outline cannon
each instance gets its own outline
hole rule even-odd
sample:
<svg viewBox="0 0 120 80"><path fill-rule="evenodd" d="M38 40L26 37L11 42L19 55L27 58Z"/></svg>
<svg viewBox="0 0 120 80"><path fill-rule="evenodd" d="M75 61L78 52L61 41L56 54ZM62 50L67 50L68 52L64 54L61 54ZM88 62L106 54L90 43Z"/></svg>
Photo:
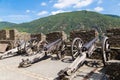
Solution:
<svg viewBox="0 0 120 80"><path fill-rule="evenodd" d="M28 33L21 33L19 32L15 29L11 30L0 30L0 59L2 59L10 57L21 54L26 44L26 47L29 43L28 42L30 39L30 34Z"/></svg>
<svg viewBox="0 0 120 80"><path fill-rule="evenodd" d="M19 40L16 44L18 45L16 47L8 50L4 52L0 55L0 59L2 59L10 57L17 55L18 55L18 52L24 48L25 43L22 39L20 42Z"/></svg>
<svg viewBox="0 0 120 80"><path fill-rule="evenodd" d="M2 59L10 57L24 53L24 55L29 56L35 54L36 54L37 50L36 48L38 48L35 46L38 46L40 43L41 42L36 39L37 38L33 38L28 41L20 40L19 40L16 42L17 46L16 47L11 49L7 51L6 51L0 55L0 59ZM39 44L37 43L39 42ZM38 45L36 45L36 44L37 44ZM33 49L33 47L34 47L34 48Z"/></svg>
<svg viewBox="0 0 120 80"><path fill-rule="evenodd" d="M97 44L100 43L101 47L101 51L103 58L103 63L105 67L106 63L107 59L108 61L108 55L107 55L110 49L110 46L108 42L108 37L107 37L103 35L99 36L101 35L97 35L96 37L87 43L84 44L81 38L78 37L73 40L71 47L72 57L73 61L72 64L59 72L58 73L58 77L54 80L70 80L68 79L73 80L71 79L75 76L74 75L79 68L84 65L85 62L87 57L90 57L94 51L98 48Z"/></svg>
<svg viewBox="0 0 120 80"><path fill-rule="evenodd" d="M64 50L64 43L62 39L59 39L51 43L48 43L45 41L40 44L42 44L41 47L42 45L41 50L39 46L39 49L37 50L39 50L36 55L23 59L22 58L22 62L20 62L18 67L20 68L21 67L28 67L37 62L45 58L45 56L46 58L48 54L56 53L57 54L57 58L60 59L62 57Z"/></svg>

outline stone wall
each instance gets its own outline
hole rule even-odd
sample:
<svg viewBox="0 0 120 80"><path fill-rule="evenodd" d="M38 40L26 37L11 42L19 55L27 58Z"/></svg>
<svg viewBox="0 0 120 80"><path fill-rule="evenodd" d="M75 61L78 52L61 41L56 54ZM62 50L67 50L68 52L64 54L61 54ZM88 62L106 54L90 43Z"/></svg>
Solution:
<svg viewBox="0 0 120 80"><path fill-rule="evenodd" d="M6 30L0 30L0 40L5 40L6 38Z"/></svg>
<svg viewBox="0 0 120 80"><path fill-rule="evenodd" d="M56 41L56 40L61 38L62 40L66 40L67 38L67 36L65 32L63 31L55 31L57 32L53 32L46 34L46 39L48 42L49 43Z"/></svg>
<svg viewBox="0 0 120 80"><path fill-rule="evenodd" d="M110 29L106 30L106 33L108 34L106 34L109 38L109 40L111 47L120 47L120 28L112 28L114 29Z"/></svg>
<svg viewBox="0 0 120 80"><path fill-rule="evenodd" d="M16 38L22 40L29 41L31 37L30 38L30 33L24 33L26 32L22 33L19 33L19 35L16 35Z"/></svg>
<svg viewBox="0 0 120 80"><path fill-rule="evenodd" d="M19 32L15 29L11 30L0 30L0 40L16 40L19 34Z"/></svg>
<svg viewBox="0 0 120 80"><path fill-rule="evenodd" d="M84 42L85 43L90 41L95 38L96 34L97 35L95 30L73 30L75 31L71 31L70 34L70 41L74 41L72 40L75 39L77 37L81 38Z"/></svg>
<svg viewBox="0 0 120 80"><path fill-rule="evenodd" d="M30 34L28 33L23 33L19 32L15 29L11 29L13 30L0 30L0 40L18 40L19 39L26 40L30 39Z"/></svg>
<svg viewBox="0 0 120 80"><path fill-rule="evenodd" d="M15 40L18 39L20 33L15 29L11 30L8 31L10 32L6 35L9 35L9 38L7 39L11 40Z"/></svg>
<svg viewBox="0 0 120 80"><path fill-rule="evenodd" d="M31 38L36 38L41 41L41 40L44 41L46 40L46 36L42 33L38 33L40 34L31 34Z"/></svg>

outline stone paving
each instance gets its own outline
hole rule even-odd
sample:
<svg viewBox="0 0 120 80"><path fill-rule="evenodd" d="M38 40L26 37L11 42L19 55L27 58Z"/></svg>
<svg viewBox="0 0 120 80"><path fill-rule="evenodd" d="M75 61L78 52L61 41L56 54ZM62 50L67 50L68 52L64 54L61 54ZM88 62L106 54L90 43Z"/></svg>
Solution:
<svg viewBox="0 0 120 80"><path fill-rule="evenodd" d="M18 68L19 62L21 62L21 59L24 57L20 56L16 56L14 57L8 58L1 60L0 61L0 80L54 80L57 76L57 74L60 70L65 68L71 64L72 63L67 63L63 62L60 60L52 60L49 58L45 60L39 61L41 62L36 63L29 67L25 68ZM90 80L87 78L85 78L87 74L91 79L92 77L92 80L101 80L99 79L95 79L96 75L97 77L102 75L101 74L99 71L101 68L97 68L97 69L92 67L84 66L82 67L76 72L76 77L72 80ZM94 71L94 74L90 75L88 74L92 71Z"/></svg>

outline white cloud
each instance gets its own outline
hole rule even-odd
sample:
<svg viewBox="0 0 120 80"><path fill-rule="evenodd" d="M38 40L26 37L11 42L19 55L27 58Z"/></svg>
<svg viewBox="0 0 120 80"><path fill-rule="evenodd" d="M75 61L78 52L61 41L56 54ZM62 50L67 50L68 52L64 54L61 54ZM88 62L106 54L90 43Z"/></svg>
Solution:
<svg viewBox="0 0 120 80"><path fill-rule="evenodd" d="M52 6L59 9L61 9L69 7L74 6L74 8L79 8L84 7L89 5L94 1L92 0L58 0L57 3L56 3Z"/></svg>
<svg viewBox="0 0 120 80"><path fill-rule="evenodd" d="M56 11L52 11L51 14L54 15L60 13L67 12L62 10L58 10Z"/></svg>
<svg viewBox="0 0 120 80"><path fill-rule="evenodd" d="M62 8L70 7L72 5L76 3L76 0L58 0L58 2L53 5L53 7L58 8L58 9L62 9ZM78 2L78 1L77 1Z"/></svg>
<svg viewBox="0 0 120 80"><path fill-rule="evenodd" d="M26 10L27 13L31 12L29 11L31 10Z"/></svg>
<svg viewBox="0 0 120 80"><path fill-rule="evenodd" d="M102 0L97 0L99 1L96 3L100 4L104 2Z"/></svg>
<svg viewBox="0 0 120 80"><path fill-rule="evenodd" d="M46 11L42 11L37 14L38 15L40 16L45 15L49 13Z"/></svg>
<svg viewBox="0 0 120 80"><path fill-rule="evenodd" d="M94 7L94 11L99 12L100 12L104 10L103 7L96 7L95 9Z"/></svg>
<svg viewBox="0 0 120 80"><path fill-rule="evenodd" d="M31 10L27 9L29 10L26 10L26 13L36 13L36 11Z"/></svg>
<svg viewBox="0 0 120 80"><path fill-rule="evenodd" d="M42 1L41 6L46 6L47 5L44 1L43 3Z"/></svg>
<svg viewBox="0 0 120 80"><path fill-rule="evenodd" d="M94 1L92 0L82 0L77 3L75 3L77 4L73 7L78 8L84 7L89 5Z"/></svg>

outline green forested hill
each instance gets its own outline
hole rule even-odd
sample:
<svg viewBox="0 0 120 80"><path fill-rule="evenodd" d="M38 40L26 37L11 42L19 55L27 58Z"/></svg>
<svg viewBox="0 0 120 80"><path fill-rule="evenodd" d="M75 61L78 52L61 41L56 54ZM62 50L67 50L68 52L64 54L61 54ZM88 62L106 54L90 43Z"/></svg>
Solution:
<svg viewBox="0 0 120 80"><path fill-rule="evenodd" d="M65 30L63 31L68 32L74 29L89 29L93 27L91 26L96 26L94 25L101 27L103 29L114 27L120 27L120 17L114 17L111 15L106 15L94 12L88 11L73 11L75 12L70 12L62 13L54 15L53 15L46 17L42 18L26 23L18 24L13 26L12 28L17 28L18 30L32 33L41 33L39 32L47 33L52 31Z"/></svg>
<svg viewBox="0 0 120 80"><path fill-rule="evenodd" d="M0 29L4 29L6 27L14 26L15 24L16 23L4 22L0 22Z"/></svg>

